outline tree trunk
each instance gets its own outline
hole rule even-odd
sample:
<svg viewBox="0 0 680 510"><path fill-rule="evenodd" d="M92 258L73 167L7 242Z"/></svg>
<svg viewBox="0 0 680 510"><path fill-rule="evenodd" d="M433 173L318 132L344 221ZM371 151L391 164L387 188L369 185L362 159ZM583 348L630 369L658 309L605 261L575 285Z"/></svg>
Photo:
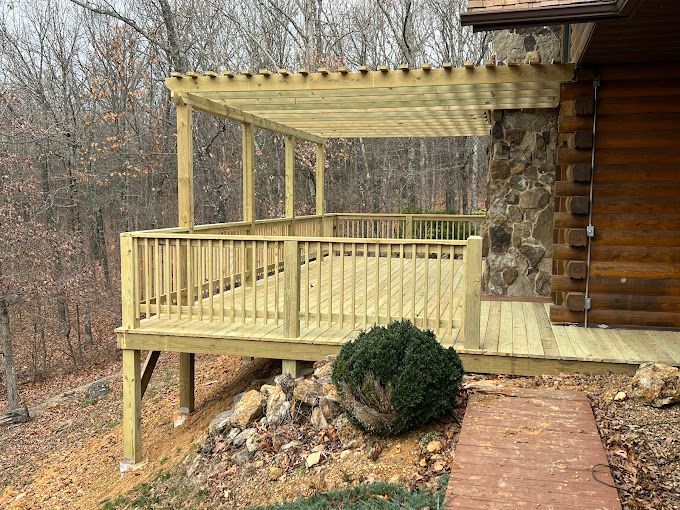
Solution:
<svg viewBox="0 0 680 510"><path fill-rule="evenodd" d="M9 313L8 304L4 298L0 297L0 339L2 342L2 350L5 379L6 392L7 396L8 410L12 411L20 408L20 401L16 373L15 369L10 331Z"/></svg>

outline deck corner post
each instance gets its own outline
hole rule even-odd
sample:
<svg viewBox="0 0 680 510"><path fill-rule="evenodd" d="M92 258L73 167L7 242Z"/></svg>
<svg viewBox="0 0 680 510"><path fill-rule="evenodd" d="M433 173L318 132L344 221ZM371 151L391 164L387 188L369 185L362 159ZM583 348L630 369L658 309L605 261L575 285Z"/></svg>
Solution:
<svg viewBox="0 0 680 510"><path fill-rule="evenodd" d="M300 254L298 240L285 240L284 246L284 336L288 338L298 338L300 334Z"/></svg>
<svg viewBox="0 0 680 510"><path fill-rule="evenodd" d="M180 397L179 410L181 414L189 414L193 412L195 408L195 355L192 353L180 353L179 366Z"/></svg>
<svg viewBox="0 0 680 510"><path fill-rule="evenodd" d="M138 283L137 278L136 254L137 244L135 238L128 234L121 234L120 238L121 260L121 295L122 327L126 329L133 329L139 326L139 318L135 301L137 296L137 287Z"/></svg>
<svg viewBox="0 0 680 510"><path fill-rule="evenodd" d="M120 467L123 472L132 468L141 461L141 374L140 351L132 349L123 349L123 439L124 459Z"/></svg>
<svg viewBox="0 0 680 510"><path fill-rule="evenodd" d="M479 349L481 344L480 330L481 308L481 278L482 256L482 238L479 236L470 236L467 240L467 244L464 257L464 312L463 321L464 347L467 349Z"/></svg>
<svg viewBox="0 0 680 510"><path fill-rule="evenodd" d="M324 215L321 219L321 237L335 237L335 215Z"/></svg>

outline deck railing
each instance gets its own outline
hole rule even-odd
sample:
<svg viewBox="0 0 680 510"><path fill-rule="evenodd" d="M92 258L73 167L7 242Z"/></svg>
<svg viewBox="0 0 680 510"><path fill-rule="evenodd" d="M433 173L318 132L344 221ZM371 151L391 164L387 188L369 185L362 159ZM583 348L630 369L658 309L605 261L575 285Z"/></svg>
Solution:
<svg viewBox="0 0 680 510"><path fill-rule="evenodd" d="M407 214L397 214L335 213L335 232L338 237L361 237L448 240L465 240L469 237L479 235L482 221L485 219L485 215Z"/></svg>
<svg viewBox="0 0 680 510"><path fill-rule="evenodd" d="M285 337L298 338L302 327L363 329L373 324L384 324L403 318L438 332L451 331L462 326L455 316L459 304L463 304L463 325L467 347L479 346L479 283L481 276L481 237L465 240L378 239L280 235L276 236L204 233L207 229L198 226L192 234L163 231L146 231L121 235L123 328L136 328L142 320L156 318L174 321L193 319L201 321L282 325ZM324 225L310 221L305 227L315 232ZM271 222L277 229L286 223Z"/></svg>

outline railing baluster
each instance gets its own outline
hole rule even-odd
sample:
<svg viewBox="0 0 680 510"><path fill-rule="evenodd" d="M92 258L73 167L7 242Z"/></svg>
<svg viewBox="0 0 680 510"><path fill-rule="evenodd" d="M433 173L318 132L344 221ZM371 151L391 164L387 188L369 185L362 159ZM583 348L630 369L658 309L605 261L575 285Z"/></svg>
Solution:
<svg viewBox="0 0 680 510"><path fill-rule="evenodd" d="M321 265L323 260L322 247L321 242L317 242L316 260L317 266L317 302L316 306L317 312L317 318L316 325L318 329L321 324L321 286L322 270Z"/></svg>
<svg viewBox="0 0 680 510"><path fill-rule="evenodd" d="M378 241L375 245L375 254L376 266L375 275L376 283L375 306L375 324L380 324L379 310L380 312L380 244Z"/></svg>
<svg viewBox="0 0 680 510"><path fill-rule="evenodd" d="M344 299L345 277L345 254L344 243L339 243L340 249L340 283L339 306L339 315L340 329L344 328Z"/></svg>
<svg viewBox="0 0 680 510"><path fill-rule="evenodd" d="M400 284L399 309L399 318L401 321L404 317L404 244L400 242L400 250L399 254L400 260L399 264Z"/></svg>
<svg viewBox="0 0 680 510"><path fill-rule="evenodd" d="M424 329L429 327L429 288L430 288L429 273L430 265L429 260L429 244L426 244L425 247L425 288L424 295L425 293L424 308Z"/></svg>
<svg viewBox="0 0 680 510"><path fill-rule="evenodd" d="M252 304L253 314L253 322L257 323L257 261L257 245L258 247L257 241L252 241L252 257L251 282L253 294L253 300Z"/></svg>
<svg viewBox="0 0 680 510"><path fill-rule="evenodd" d="M166 314L168 319L171 320L171 275L170 273L172 264L170 250L170 240L166 238L164 249L164 257L165 261L164 270L165 287L164 292L166 303Z"/></svg>
<svg viewBox="0 0 680 510"><path fill-rule="evenodd" d="M246 274L247 266L247 258L246 241L242 239L241 244L241 250L239 256L241 264L241 279L240 283L241 295L241 311L242 323L246 323L247 316L246 315L246 300L247 278Z"/></svg>
<svg viewBox="0 0 680 510"><path fill-rule="evenodd" d="M386 296L387 300L386 307L387 318L386 320L389 324L392 320L391 310L392 294L392 243L387 243L387 283Z"/></svg>
<svg viewBox="0 0 680 510"><path fill-rule="evenodd" d="M220 298L220 322L224 322L225 318L225 251L224 240L221 239L219 242L219 276Z"/></svg>
<svg viewBox="0 0 680 510"><path fill-rule="evenodd" d="M264 323L268 325L269 294L269 277L268 273L269 259L269 249L268 242L264 241L263 249L264 263L264 272L263 276L264 282Z"/></svg>
<svg viewBox="0 0 680 510"><path fill-rule="evenodd" d="M368 244L364 243L363 257L364 267L364 289L363 312L363 325L365 329L367 326L367 313L368 305L367 307L368 285Z"/></svg>
<svg viewBox="0 0 680 510"><path fill-rule="evenodd" d="M416 251L417 247L416 243L411 245L412 251L411 255L412 263L411 278L412 282L411 295L411 305L412 309L411 312L412 323L416 326L416 290L417 268L417 256Z"/></svg>
<svg viewBox="0 0 680 510"><path fill-rule="evenodd" d="M327 323L330 328L333 323L333 284L334 262L334 246L331 241L329 244L329 266L330 268L329 273L328 296L328 323Z"/></svg>
<svg viewBox="0 0 680 510"><path fill-rule="evenodd" d="M352 329L356 329L356 280L357 276L356 269L356 243L352 243L352 247L351 264L352 268L351 277L351 307L352 325Z"/></svg>
<svg viewBox="0 0 680 510"><path fill-rule="evenodd" d="M176 295L177 317L178 321L181 320L182 314L182 299L181 297L183 285L182 264L184 262L181 257L181 240L177 239L175 242L176 250L176 269L177 273L176 286Z"/></svg>
<svg viewBox="0 0 680 510"><path fill-rule="evenodd" d="M208 277L209 307L209 321L213 323L214 311L214 267L213 244L213 240L208 240L208 259L207 263L208 269Z"/></svg>
<svg viewBox="0 0 680 510"><path fill-rule="evenodd" d="M311 289L310 272L310 257L309 242L305 242L305 247L304 245L305 253L306 291L305 292L305 326L309 328L310 320L310 293Z"/></svg>
<svg viewBox="0 0 680 510"><path fill-rule="evenodd" d="M154 241L154 279L155 293L156 315L157 319L161 319L161 268L160 247L159 240L157 237Z"/></svg>
<svg viewBox="0 0 680 510"><path fill-rule="evenodd" d="M280 255L281 243L277 241L276 243L275 258L275 278L274 282L275 288L275 324L278 325L279 323L279 312L280 308L279 304L280 292Z"/></svg>
<svg viewBox="0 0 680 510"><path fill-rule="evenodd" d="M143 243L144 249L144 291L145 311L146 319L150 318L151 312L151 303L150 299L151 289L150 291L151 283L150 264L149 245L149 240L145 238Z"/></svg>
<svg viewBox="0 0 680 510"><path fill-rule="evenodd" d="M230 273L230 282L231 304L231 323L235 322L235 296L236 290L235 281L235 277L238 270L237 267L236 258L235 243L232 239L229 246L230 256L231 269Z"/></svg>
<svg viewBox="0 0 680 510"><path fill-rule="evenodd" d="M437 256L436 289L436 320L435 331L439 332L440 328L441 318L441 272L442 266L441 262L442 254L442 246L440 243L437 248Z"/></svg>

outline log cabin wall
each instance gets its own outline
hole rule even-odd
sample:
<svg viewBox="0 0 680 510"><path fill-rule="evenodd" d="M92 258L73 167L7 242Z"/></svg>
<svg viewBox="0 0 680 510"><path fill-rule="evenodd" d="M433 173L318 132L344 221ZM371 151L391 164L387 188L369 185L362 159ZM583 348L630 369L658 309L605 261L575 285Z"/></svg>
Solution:
<svg viewBox="0 0 680 510"><path fill-rule="evenodd" d="M591 248L589 324L632 326L680 327L680 73L677 66L613 66L600 69L601 85L598 90L595 165L593 174L593 222L595 233ZM586 280L587 237L585 228L588 223L593 114L593 75L582 72L579 80L562 86L559 123L552 288L554 305L551 310L551 321L583 323Z"/></svg>

